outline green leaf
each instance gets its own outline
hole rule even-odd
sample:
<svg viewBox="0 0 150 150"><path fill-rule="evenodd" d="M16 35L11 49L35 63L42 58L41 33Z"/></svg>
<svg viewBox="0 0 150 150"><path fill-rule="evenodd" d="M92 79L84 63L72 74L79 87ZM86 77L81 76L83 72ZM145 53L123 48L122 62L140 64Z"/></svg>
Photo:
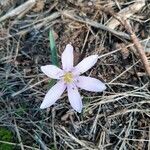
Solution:
<svg viewBox="0 0 150 150"><path fill-rule="evenodd" d="M55 41L53 34L53 30L51 29L49 33L50 47L51 56L51 60L53 65L59 66L57 54L57 51ZM49 83L50 89L56 82L56 80L53 79L49 81Z"/></svg>
<svg viewBox="0 0 150 150"><path fill-rule="evenodd" d="M53 30L51 29L49 33L50 46L51 56L52 64L58 66L58 62L57 51L54 38L53 34Z"/></svg>

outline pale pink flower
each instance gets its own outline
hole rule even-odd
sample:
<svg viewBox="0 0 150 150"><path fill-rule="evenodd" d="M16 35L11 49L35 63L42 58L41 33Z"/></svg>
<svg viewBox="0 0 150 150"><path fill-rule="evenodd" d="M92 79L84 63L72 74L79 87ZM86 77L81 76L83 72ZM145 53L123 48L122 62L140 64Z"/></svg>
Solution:
<svg viewBox="0 0 150 150"><path fill-rule="evenodd" d="M82 104L82 99L78 91L78 88L84 89L84 90L96 92L100 92L106 89L106 87L104 83L103 83L99 80L94 78L83 76L80 75L85 72L95 65L98 59L98 55L92 55L82 60L79 64L74 67L73 64L73 47L69 44L68 44L65 49L61 56L62 64L62 69L59 69L57 66L51 65L42 66L41 68L42 72L48 76L49 77L55 79L59 80L58 81L47 93L40 107L42 109L49 107L55 103L61 96L65 90L66 89L67 89L68 97L71 105L77 112L81 113L83 105Z"/></svg>

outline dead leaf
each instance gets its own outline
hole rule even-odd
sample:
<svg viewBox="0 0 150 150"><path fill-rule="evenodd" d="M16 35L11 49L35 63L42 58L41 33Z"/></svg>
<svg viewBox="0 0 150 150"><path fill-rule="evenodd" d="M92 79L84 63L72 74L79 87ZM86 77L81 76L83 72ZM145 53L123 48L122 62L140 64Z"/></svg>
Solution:
<svg viewBox="0 0 150 150"><path fill-rule="evenodd" d="M38 0L34 8L33 9L34 12L38 12L42 10L43 10L44 6L44 0Z"/></svg>
<svg viewBox="0 0 150 150"><path fill-rule="evenodd" d="M116 44L116 48L118 49L122 49L120 51L122 55L123 59L127 59L129 55L129 50L124 43L122 43L118 44L120 43Z"/></svg>

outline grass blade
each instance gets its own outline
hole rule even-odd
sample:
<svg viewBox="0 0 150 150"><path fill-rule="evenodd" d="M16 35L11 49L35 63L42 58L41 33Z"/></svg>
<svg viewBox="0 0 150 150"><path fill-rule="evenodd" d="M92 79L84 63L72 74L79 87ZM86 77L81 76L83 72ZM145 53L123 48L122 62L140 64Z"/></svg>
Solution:
<svg viewBox="0 0 150 150"><path fill-rule="evenodd" d="M51 29L49 33L50 46L51 56L52 64L58 66L58 62L57 51L54 38L53 34L53 30Z"/></svg>
<svg viewBox="0 0 150 150"><path fill-rule="evenodd" d="M52 28L49 33L50 47L51 56L51 60L53 65L59 66L58 62L57 51L54 37ZM49 87L51 88L56 82L57 81L53 79L49 81Z"/></svg>

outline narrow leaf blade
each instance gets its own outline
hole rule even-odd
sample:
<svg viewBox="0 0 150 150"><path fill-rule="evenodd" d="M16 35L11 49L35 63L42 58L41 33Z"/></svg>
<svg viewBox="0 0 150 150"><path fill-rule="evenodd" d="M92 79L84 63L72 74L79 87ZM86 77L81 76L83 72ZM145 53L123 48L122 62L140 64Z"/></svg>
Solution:
<svg viewBox="0 0 150 150"><path fill-rule="evenodd" d="M58 62L57 51L54 37L52 28L49 33L50 46L51 56L52 64L58 66Z"/></svg>

